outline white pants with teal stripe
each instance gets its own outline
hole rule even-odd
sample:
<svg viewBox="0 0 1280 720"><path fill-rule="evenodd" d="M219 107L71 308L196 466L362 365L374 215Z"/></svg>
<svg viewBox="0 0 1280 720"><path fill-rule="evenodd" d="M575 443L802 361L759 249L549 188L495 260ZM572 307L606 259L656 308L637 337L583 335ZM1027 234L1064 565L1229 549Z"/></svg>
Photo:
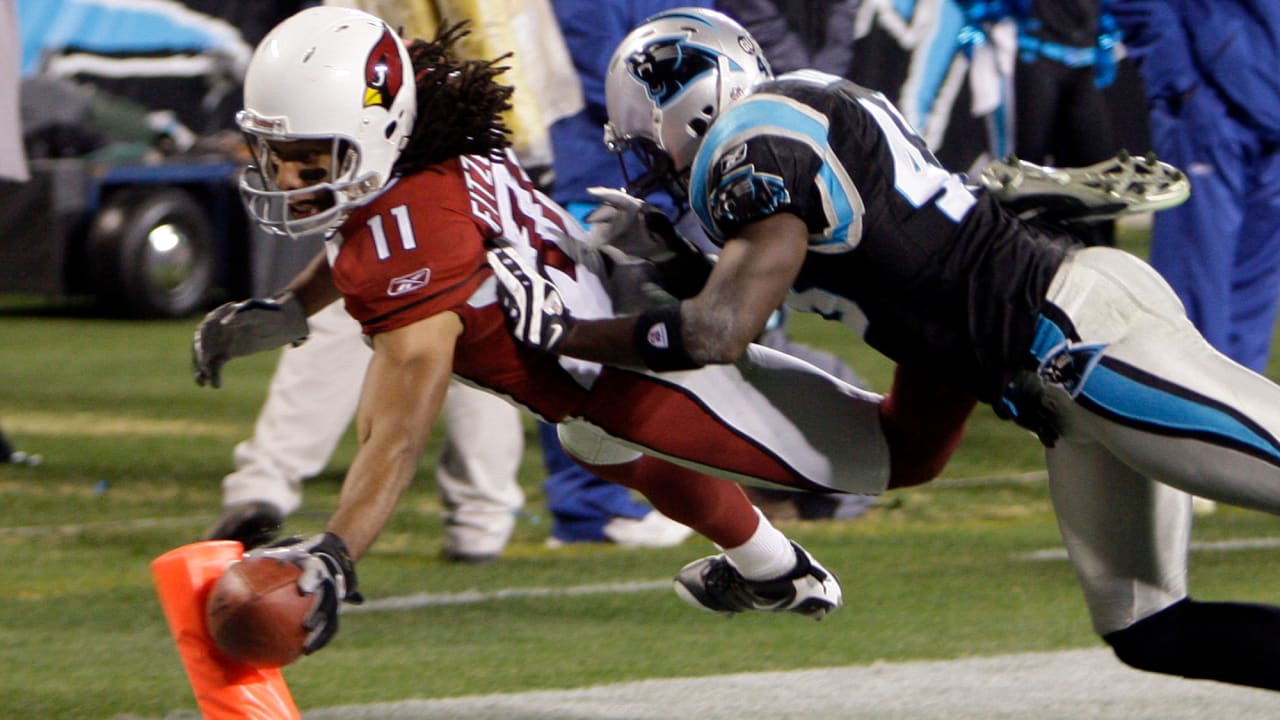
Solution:
<svg viewBox="0 0 1280 720"><path fill-rule="evenodd" d="M1280 515L1280 387L1213 350L1190 322L1173 291L1151 267L1122 250L1100 247L1079 250L1058 270L1046 298L1059 312L1042 315L1034 348L1048 385L1044 399L1060 437L1046 453L1051 495L1065 544L1084 590L1095 628L1101 635L1122 629L1187 596L1187 551L1191 518L1190 494Z"/></svg>

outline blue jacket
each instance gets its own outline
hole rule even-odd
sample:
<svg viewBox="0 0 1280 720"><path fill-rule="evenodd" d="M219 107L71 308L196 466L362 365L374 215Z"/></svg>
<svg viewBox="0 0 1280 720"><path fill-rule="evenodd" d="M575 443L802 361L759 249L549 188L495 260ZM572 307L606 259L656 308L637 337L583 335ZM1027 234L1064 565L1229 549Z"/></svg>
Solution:
<svg viewBox="0 0 1280 720"><path fill-rule="evenodd" d="M1150 102L1178 108L1186 97L1202 88L1210 88L1223 100L1232 116L1267 139L1280 142L1280 3L1275 0L1112 0L1112 10L1124 34L1124 42L1139 63Z"/></svg>
<svg viewBox="0 0 1280 720"><path fill-rule="evenodd" d="M717 9L735 19L748 29L763 50L775 75L802 69L813 69L844 77L850 76L854 54L854 38L857 14L861 3L856 0L719 0L715 4Z"/></svg>
<svg viewBox="0 0 1280 720"><path fill-rule="evenodd" d="M569 51L580 78L586 107L577 114L558 121L551 126L555 177L552 198L563 205L574 202L595 203L585 190L591 186L622 187L624 183L617 157L609 153L603 145L603 126L607 119L604 90L608 63L615 48L631 29L652 15L671 8L692 6L711 7L710 0L553 0L552 5ZM628 164L632 179L644 171L637 162Z"/></svg>

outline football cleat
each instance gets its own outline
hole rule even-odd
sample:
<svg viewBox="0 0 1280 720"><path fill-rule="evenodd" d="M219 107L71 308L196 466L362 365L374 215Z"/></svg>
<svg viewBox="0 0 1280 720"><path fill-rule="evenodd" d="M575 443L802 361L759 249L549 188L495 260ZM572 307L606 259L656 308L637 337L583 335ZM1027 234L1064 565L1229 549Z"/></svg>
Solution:
<svg viewBox="0 0 1280 720"><path fill-rule="evenodd" d="M687 565L675 576L674 587L676 594L690 606L729 617L744 611L793 612L819 620L842 605L842 592L838 580L801 547L792 541L797 559L796 567L784 576L772 580L756 581L745 579L723 554L703 558Z"/></svg>
<svg viewBox="0 0 1280 720"><path fill-rule="evenodd" d="M1190 181L1182 171L1150 154L1140 157L1122 151L1114 157L1087 167L1061 168L1037 165L1012 156L989 164L978 176L978 183L1022 217L1066 221L1097 221L1170 208L1183 203L1190 194Z"/></svg>

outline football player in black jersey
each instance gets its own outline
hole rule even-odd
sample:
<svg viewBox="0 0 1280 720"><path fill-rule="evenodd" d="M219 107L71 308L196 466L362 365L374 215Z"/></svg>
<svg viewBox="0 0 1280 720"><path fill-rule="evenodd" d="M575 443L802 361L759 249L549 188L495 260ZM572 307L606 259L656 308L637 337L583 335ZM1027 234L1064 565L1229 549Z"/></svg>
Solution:
<svg viewBox="0 0 1280 720"><path fill-rule="evenodd" d="M733 21L712 11L685 9L658 14L629 34L613 55L607 81L608 139L645 157L653 177L687 193L688 203L719 250L718 260L693 296L628 317L577 322L554 302L556 290L518 257L499 248L489 258L503 284L510 325L519 339L544 350L615 365L674 370L737 360L780 302L846 324L900 367L882 416L892 455L891 487L922 481L944 463L975 400L1037 433L1044 444L1052 501L1096 629L1126 664L1152 671L1280 690L1280 607L1190 599L1186 563L1193 495L1280 514L1280 387L1212 350L1187 319L1175 294L1147 264L1120 249L1070 246L1052 227L1033 226L938 162L896 108L881 95L832 76L804 70L774 79L753 38ZM896 399L914 396L915 400L894 411Z"/></svg>

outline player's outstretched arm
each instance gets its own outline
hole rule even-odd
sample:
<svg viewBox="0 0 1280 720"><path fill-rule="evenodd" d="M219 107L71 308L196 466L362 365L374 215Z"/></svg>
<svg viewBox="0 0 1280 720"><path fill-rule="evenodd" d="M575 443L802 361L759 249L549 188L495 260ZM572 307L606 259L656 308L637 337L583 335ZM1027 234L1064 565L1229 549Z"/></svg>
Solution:
<svg viewBox="0 0 1280 720"><path fill-rule="evenodd" d="M295 565L301 571L295 582L300 593L311 599L302 624L307 633L301 651L309 654L327 645L339 629L339 608L343 602L358 604L364 600L357 590L356 561L361 558L389 519L404 489L408 486L444 398L452 368L452 354L462 323L454 313L446 312L374 337L374 352L364 384L357 423L360 447L345 480L337 509L322 533L306 538L295 537L248 553L248 558L269 558Z"/></svg>
<svg viewBox="0 0 1280 720"><path fill-rule="evenodd" d="M355 560L362 558L392 515L403 492L409 486L444 400L452 370L453 352L463 327L461 319L453 312L444 312L403 327L373 336L373 354L364 381L356 420L359 449L345 477L337 508L325 528L343 539Z"/></svg>

